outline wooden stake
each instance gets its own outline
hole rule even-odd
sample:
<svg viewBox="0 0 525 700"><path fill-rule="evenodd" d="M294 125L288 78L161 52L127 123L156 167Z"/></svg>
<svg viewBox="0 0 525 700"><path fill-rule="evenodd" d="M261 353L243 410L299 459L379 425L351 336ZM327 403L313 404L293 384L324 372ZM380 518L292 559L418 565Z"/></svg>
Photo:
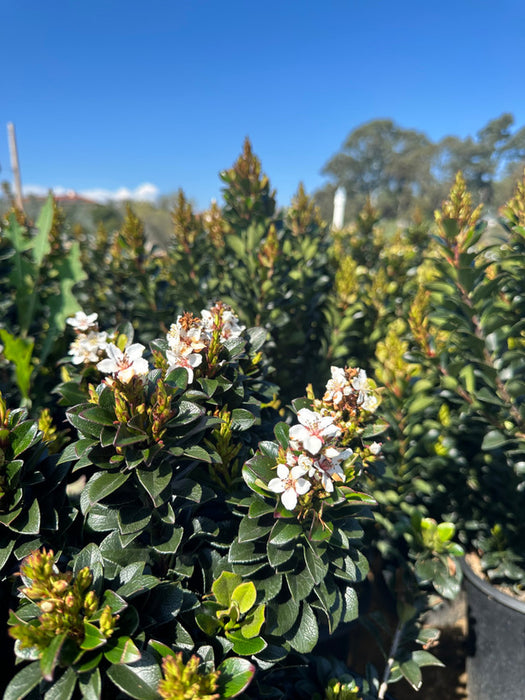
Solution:
<svg viewBox="0 0 525 700"><path fill-rule="evenodd" d="M11 163L14 179L15 201L18 208L23 211L22 191L17 146L16 141L15 128L13 123L8 123L7 125L9 146Z"/></svg>

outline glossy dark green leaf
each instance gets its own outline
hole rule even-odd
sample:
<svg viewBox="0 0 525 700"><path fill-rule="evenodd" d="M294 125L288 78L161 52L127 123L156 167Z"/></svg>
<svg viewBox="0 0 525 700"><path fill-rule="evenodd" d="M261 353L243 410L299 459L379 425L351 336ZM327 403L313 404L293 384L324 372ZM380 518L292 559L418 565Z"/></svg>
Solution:
<svg viewBox="0 0 525 700"><path fill-rule="evenodd" d="M233 409L231 416L231 426L233 430L244 431L248 430L255 422L255 417L249 410L237 408L239 409Z"/></svg>
<svg viewBox="0 0 525 700"><path fill-rule="evenodd" d="M164 502L163 493L168 487L173 475L172 467L166 461L162 461L158 466L150 470L143 469L137 470L136 474L138 479L150 497L154 506L158 507Z"/></svg>
<svg viewBox="0 0 525 700"><path fill-rule="evenodd" d="M315 585L314 580L307 567L301 570L297 569L284 575L289 589L293 599L299 602L306 599L313 589Z"/></svg>
<svg viewBox="0 0 525 700"><path fill-rule="evenodd" d="M111 647L104 650L104 657L113 664L130 664L141 659L141 654L131 638L127 636L122 636L115 640L110 639Z"/></svg>
<svg viewBox="0 0 525 700"><path fill-rule="evenodd" d="M239 633L226 633L227 639L233 643L233 652L242 656L250 656L258 653L265 649L267 645L266 641L261 637L255 637L248 640Z"/></svg>
<svg viewBox="0 0 525 700"><path fill-rule="evenodd" d="M247 517L244 517L239 524L238 537L238 542L245 542L252 541L263 538L269 533L273 526L273 523L266 525L262 525L259 519L255 519Z"/></svg>
<svg viewBox="0 0 525 700"><path fill-rule="evenodd" d="M131 473L109 472L98 472L91 477L84 489L81 496L81 506L84 513L88 512L91 507L121 487L130 477Z"/></svg>
<svg viewBox="0 0 525 700"><path fill-rule="evenodd" d="M153 540L151 546L155 551L161 554L173 554L177 551L183 536L183 528L173 528L170 535L167 539Z"/></svg>
<svg viewBox="0 0 525 700"><path fill-rule="evenodd" d="M218 686L217 690L222 698L232 698L238 696L248 687L252 680L255 673L255 666L246 659L231 657L226 659L219 665L218 669L220 673Z"/></svg>
<svg viewBox="0 0 525 700"><path fill-rule="evenodd" d="M69 700L72 696L75 689L78 677L72 668L67 668L62 675L44 695L44 700Z"/></svg>
<svg viewBox="0 0 525 700"><path fill-rule="evenodd" d="M26 666L13 677L9 683L4 693L3 700L21 700L25 697L39 684L42 679L42 674L39 662L36 661Z"/></svg>
<svg viewBox="0 0 525 700"><path fill-rule="evenodd" d="M128 665L112 665L107 671L107 675L114 684L124 693L137 700L158 700L157 686L162 678L159 666L152 655L147 652L143 652L142 657L138 662Z"/></svg>
<svg viewBox="0 0 525 700"><path fill-rule="evenodd" d="M283 545L296 540L302 536L303 532L302 526L298 523L285 520L277 520L270 533L269 542L275 545Z"/></svg>
<svg viewBox="0 0 525 700"><path fill-rule="evenodd" d="M16 457L31 446L38 432L38 426L36 422L28 421L24 421L16 426L10 433L10 442L13 453L13 457Z"/></svg>
<svg viewBox="0 0 525 700"><path fill-rule="evenodd" d="M97 668L90 671L92 672L80 674L78 679L78 683L82 696L86 700L100 700L102 688L100 672L98 668Z"/></svg>
<svg viewBox="0 0 525 700"><path fill-rule="evenodd" d="M274 434L276 439L282 448L287 449L289 442L289 425L283 422L276 423L274 430Z"/></svg>
<svg viewBox="0 0 525 700"><path fill-rule="evenodd" d="M106 644L108 640L98 627L84 619L84 638L80 648L87 651L95 649Z"/></svg>
<svg viewBox="0 0 525 700"><path fill-rule="evenodd" d="M300 653L308 653L313 650L318 641L319 633L317 621L310 605L305 602L301 606L301 610L299 614L299 625L293 636L287 637L290 644L294 649Z"/></svg>
<svg viewBox="0 0 525 700"><path fill-rule="evenodd" d="M490 450L499 448L504 446L508 441L508 440L504 434L497 430L491 430L485 435L481 446L483 450Z"/></svg>
<svg viewBox="0 0 525 700"><path fill-rule="evenodd" d="M62 647L67 637L67 633L63 633L60 635L56 636L44 650L40 659L40 665L42 676L47 680L52 680L55 668L58 663Z"/></svg>
<svg viewBox="0 0 525 700"><path fill-rule="evenodd" d="M407 660L399 665L399 669L402 675L415 690L419 690L422 684L422 676L420 668L418 664L412 659Z"/></svg>

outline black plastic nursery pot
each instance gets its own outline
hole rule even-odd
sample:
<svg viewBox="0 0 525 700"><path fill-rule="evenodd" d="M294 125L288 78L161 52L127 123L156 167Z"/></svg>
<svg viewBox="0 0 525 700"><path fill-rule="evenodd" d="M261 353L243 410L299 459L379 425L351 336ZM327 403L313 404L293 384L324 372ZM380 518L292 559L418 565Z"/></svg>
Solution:
<svg viewBox="0 0 525 700"><path fill-rule="evenodd" d="M501 591L476 575L464 560L462 566L468 605L468 643L466 664L468 696L470 700L523 700L525 696L525 603Z"/></svg>

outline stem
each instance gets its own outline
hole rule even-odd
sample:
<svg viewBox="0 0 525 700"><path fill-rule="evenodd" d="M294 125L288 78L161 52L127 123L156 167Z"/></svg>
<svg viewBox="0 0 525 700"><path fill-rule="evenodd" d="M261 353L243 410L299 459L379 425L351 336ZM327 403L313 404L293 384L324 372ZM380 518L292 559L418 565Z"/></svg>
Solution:
<svg viewBox="0 0 525 700"><path fill-rule="evenodd" d="M395 632L389 652L389 657L385 668L381 685L378 692L378 700L384 700L388 686L388 682L395 659L395 658L400 642L405 623L400 620L397 624Z"/></svg>

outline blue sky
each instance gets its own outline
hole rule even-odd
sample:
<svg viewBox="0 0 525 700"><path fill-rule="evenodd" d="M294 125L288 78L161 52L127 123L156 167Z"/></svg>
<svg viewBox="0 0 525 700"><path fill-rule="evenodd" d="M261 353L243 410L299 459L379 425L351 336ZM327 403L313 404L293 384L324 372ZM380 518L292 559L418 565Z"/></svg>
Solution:
<svg viewBox="0 0 525 700"><path fill-rule="evenodd" d="M525 125L525 82L523 72L523 45L525 10L523 0L444 0L429 2L410 0L267 0L263 3L244 0L71 0L67 2L32 0L3 1L0 8L0 49L2 60L0 111L0 179L11 180L6 124L15 123L23 185L44 188L64 188L106 196L145 195L173 192L180 187L203 209L213 197L220 199L219 171L233 165L248 134L282 205L287 205L301 180L310 193L326 181L319 171L355 127L371 119L389 117L402 126L419 129L435 140L447 134L474 135L488 120L511 111L517 128Z"/></svg>

